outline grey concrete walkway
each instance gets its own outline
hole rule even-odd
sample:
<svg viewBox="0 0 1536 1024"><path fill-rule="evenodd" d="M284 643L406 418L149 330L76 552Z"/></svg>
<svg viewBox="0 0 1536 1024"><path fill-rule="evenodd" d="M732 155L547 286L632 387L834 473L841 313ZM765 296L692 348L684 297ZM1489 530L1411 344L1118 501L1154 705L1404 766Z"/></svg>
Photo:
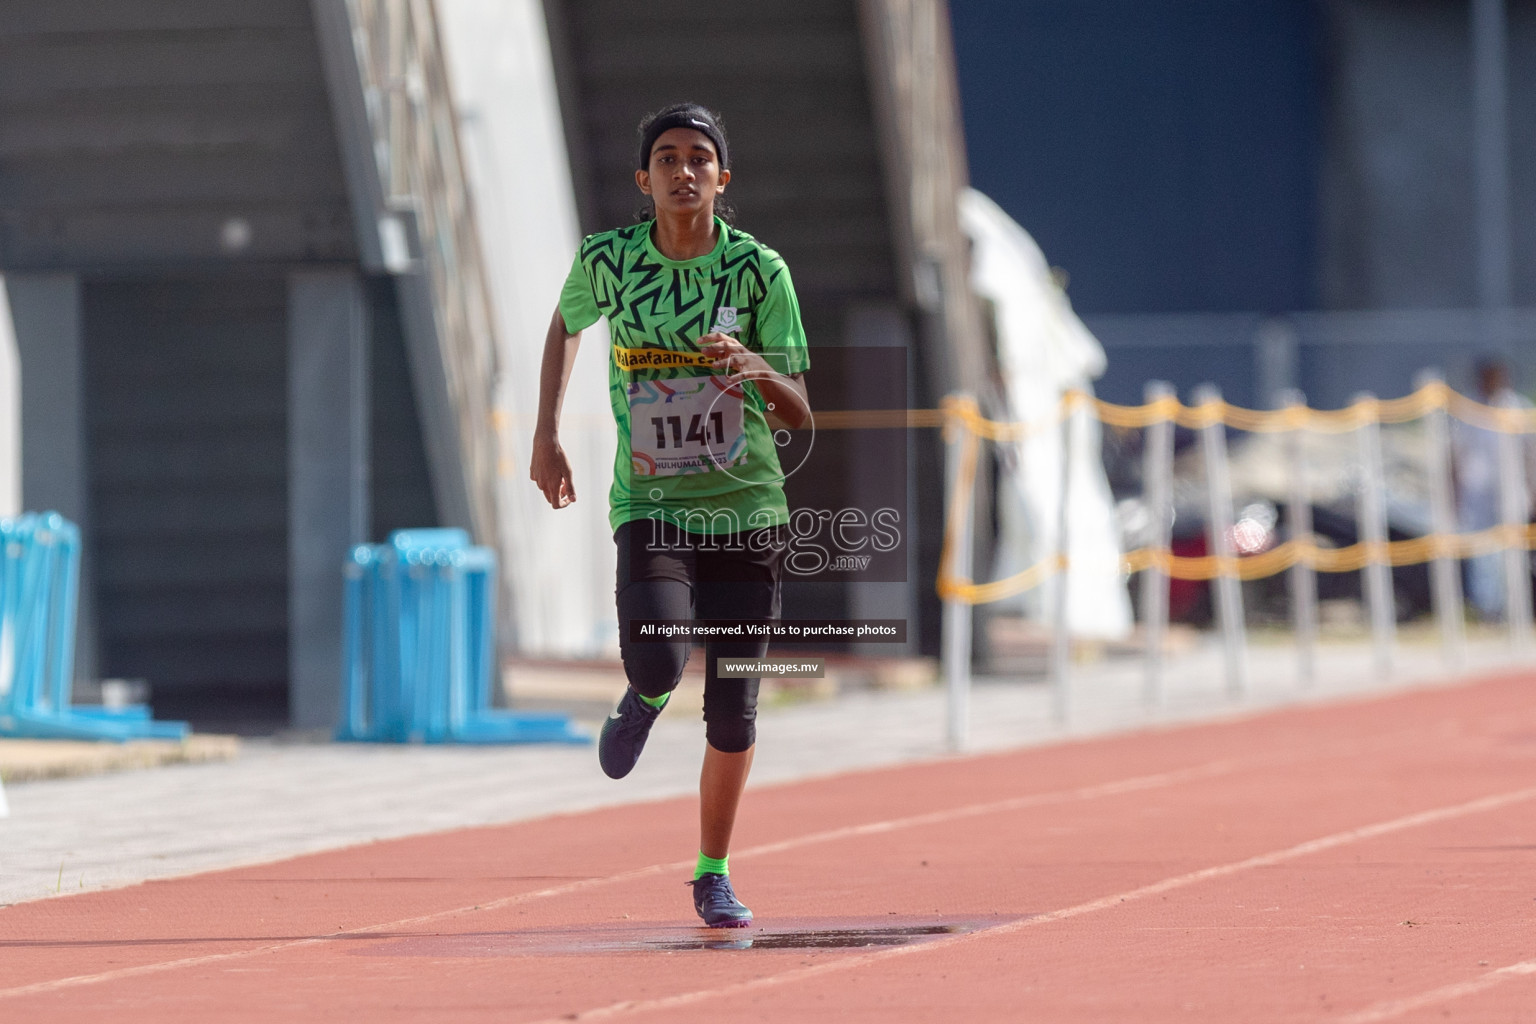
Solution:
<svg viewBox="0 0 1536 1024"><path fill-rule="evenodd" d="M0 904L268 860L393 836L517 820L693 792L703 740L702 724L680 707L660 721L637 771L618 784L601 776L591 747L443 748L249 742L237 759L86 778L38 781L7 786L12 817L0 822ZM973 689L970 750L993 750L1186 721L1252 713L1298 701L1331 700L1417 685L1453 683L1434 648L1403 645L1392 680L1376 679L1368 646L1343 643L1322 648L1316 686L1298 691L1289 648L1255 646L1251 689L1241 700L1225 696L1218 650L1209 643L1169 663L1166 705L1150 714L1143 702L1140 661L1108 661L1080 668L1073 678L1070 721L1055 722L1049 689L1040 683L982 679ZM945 696L941 689L901 693L865 692L763 712L754 785L948 755L944 740ZM1469 649L1469 673L1512 665L1504 644L1485 640Z"/></svg>

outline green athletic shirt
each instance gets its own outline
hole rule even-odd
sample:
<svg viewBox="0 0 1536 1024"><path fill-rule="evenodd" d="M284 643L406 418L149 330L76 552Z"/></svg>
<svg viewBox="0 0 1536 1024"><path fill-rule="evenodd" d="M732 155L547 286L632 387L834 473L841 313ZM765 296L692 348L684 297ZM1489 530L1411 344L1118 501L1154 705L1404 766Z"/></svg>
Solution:
<svg viewBox="0 0 1536 1024"><path fill-rule="evenodd" d="M762 396L750 381L730 393L709 379L720 376L710 366L680 365L699 352L698 339L714 330L730 334L783 375L804 372L809 366L805 335L788 269L777 253L716 217L717 243L710 254L686 261L667 260L650 238L654 221L590 235L582 241L561 294L559 308L568 332L579 332L606 317L614 349L609 354L610 404L619 431L609 515L613 530L628 521L661 517L694 534L720 534L788 523L782 471Z"/></svg>

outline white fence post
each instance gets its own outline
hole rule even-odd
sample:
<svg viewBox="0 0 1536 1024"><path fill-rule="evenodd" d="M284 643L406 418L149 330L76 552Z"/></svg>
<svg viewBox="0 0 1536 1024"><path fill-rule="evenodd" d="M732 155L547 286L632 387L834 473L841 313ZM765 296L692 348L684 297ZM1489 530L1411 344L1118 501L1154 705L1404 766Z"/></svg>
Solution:
<svg viewBox="0 0 1536 1024"><path fill-rule="evenodd" d="M1218 419L1200 428L1200 434L1207 480L1207 538L1209 553L1231 564L1235 557L1231 533L1233 524L1232 498L1224 422ZM1222 635L1228 692L1231 697L1241 697L1248 689L1248 670L1246 648L1246 633L1240 581L1234 574L1221 573L1212 582L1214 609ZM1205 384L1195 389L1194 400L1197 407L1221 403L1221 393L1214 384Z"/></svg>
<svg viewBox="0 0 1536 1024"><path fill-rule="evenodd" d="M1289 578L1293 624L1297 653L1299 682L1304 688L1314 684L1318 621L1316 575L1312 564L1300 556L1290 570ZM1305 427L1297 426L1286 432L1284 443L1288 490L1287 499L1287 516L1290 540L1299 546L1312 546L1315 542L1312 511L1303 443ZM1300 410L1306 407L1306 398L1298 389L1287 389L1278 396L1283 407Z"/></svg>
<svg viewBox="0 0 1536 1024"><path fill-rule="evenodd" d="M1388 538L1385 485L1379 421L1374 418L1357 428L1357 444L1361 470L1360 488L1356 509L1359 538L1366 545L1367 561L1362 571L1362 589L1368 612L1376 671L1384 679L1392 674L1396 625L1396 610L1391 566L1383 550ZM1354 403L1375 403L1374 395L1362 392L1354 396Z"/></svg>
<svg viewBox="0 0 1536 1024"><path fill-rule="evenodd" d="M943 623L941 657L947 693L947 739L950 749L958 751L964 748L968 739L969 706L972 648L972 606L955 595L943 598ZM952 569L957 576L970 580L973 576L972 524L974 520L974 479L970 495L960 495L960 468L965 444L971 443L968 430L952 422L945 427L947 433L946 456L945 530L953 530L954 543ZM958 509L961 513L960 522L951 524L948 520Z"/></svg>
<svg viewBox="0 0 1536 1024"><path fill-rule="evenodd" d="M1171 418L1157 421L1145 427L1143 458L1143 501L1152 526L1147 545L1154 552L1166 553L1170 550L1173 515L1172 485L1174 423ZM1169 575L1153 564L1143 571L1140 583L1142 621L1145 644L1145 668L1144 701L1149 707L1161 704L1164 695L1162 675L1164 645L1168 627ZM1144 389L1145 402L1149 405L1175 396L1174 388L1166 382L1152 381Z"/></svg>
<svg viewBox="0 0 1536 1024"><path fill-rule="evenodd" d="M1444 408L1435 408L1426 415L1426 472L1430 503L1431 533L1447 539L1457 532L1451 465L1451 447L1448 414ZM1465 652L1465 626L1459 562L1445 548L1436 551L1430 567L1432 604L1441 635L1442 653L1449 668L1458 668L1463 664ZM1420 375L1417 383L1420 388L1443 382L1437 373L1428 372Z"/></svg>
<svg viewBox="0 0 1536 1024"><path fill-rule="evenodd" d="M1530 557L1524 542L1524 534L1529 522L1530 501L1523 457L1526 439L1524 432L1515 433L1507 429L1498 431L1499 483L1502 523L1508 531L1519 531L1519 540L1505 544L1503 557L1506 594L1506 613L1512 648L1521 655L1530 651L1532 639L1532 602L1530 584Z"/></svg>
<svg viewBox="0 0 1536 1024"><path fill-rule="evenodd" d="M1059 723L1066 723L1070 714L1069 699L1070 635L1068 617L1068 591L1070 575L1069 552L1069 491L1071 475L1071 458L1074 424L1080 410L1074 407L1066 410L1061 419L1061 460L1056 531L1056 571L1051 578L1053 583L1053 643L1051 661L1051 672L1054 718Z"/></svg>

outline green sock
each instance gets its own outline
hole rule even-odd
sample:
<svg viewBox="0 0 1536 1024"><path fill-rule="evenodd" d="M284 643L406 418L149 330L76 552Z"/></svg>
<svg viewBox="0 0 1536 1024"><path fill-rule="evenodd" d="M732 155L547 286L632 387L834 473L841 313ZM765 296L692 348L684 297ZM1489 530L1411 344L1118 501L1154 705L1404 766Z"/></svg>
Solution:
<svg viewBox="0 0 1536 1024"><path fill-rule="evenodd" d="M707 873L711 873L723 875L728 875L728 856L720 858L712 858L700 851L694 877L696 879Z"/></svg>
<svg viewBox="0 0 1536 1024"><path fill-rule="evenodd" d="M653 708L658 709L662 708L667 702L671 693L665 694L658 698L652 698L637 693L638 698L647 705Z"/></svg>

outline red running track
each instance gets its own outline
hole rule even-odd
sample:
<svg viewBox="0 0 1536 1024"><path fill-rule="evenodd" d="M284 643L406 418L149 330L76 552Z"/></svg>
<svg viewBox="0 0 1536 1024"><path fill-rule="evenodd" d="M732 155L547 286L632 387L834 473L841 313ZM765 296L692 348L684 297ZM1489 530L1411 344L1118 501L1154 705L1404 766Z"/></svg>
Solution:
<svg viewBox="0 0 1536 1024"><path fill-rule="evenodd" d="M1536 679L1507 676L1449 688L1008 753L856 773L750 791L732 874L760 924L745 935L695 929L685 883L695 838L694 801L678 800L383 842L261 866L13 906L0 912L0 1021L797 1021L1308 1022L1536 1021Z"/></svg>

